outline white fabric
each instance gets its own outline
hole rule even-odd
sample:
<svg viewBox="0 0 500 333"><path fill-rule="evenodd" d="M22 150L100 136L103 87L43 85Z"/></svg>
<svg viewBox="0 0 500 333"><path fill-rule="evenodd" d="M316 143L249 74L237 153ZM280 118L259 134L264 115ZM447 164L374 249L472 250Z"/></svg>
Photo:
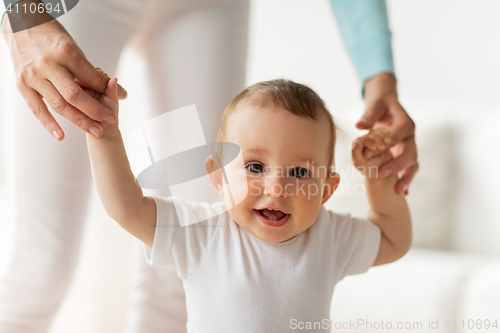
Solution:
<svg viewBox="0 0 500 333"><path fill-rule="evenodd" d="M291 329L291 320L310 322L328 320L331 300L335 284L347 275L363 273L371 267L377 255L381 236L379 227L367 220L328 211L322 207L318 218L310 228L292 239L282 243L266 243L249 234L232 220L223 203L186 203L177 197L154 197L157 207L157 223L152 255L146 252L149 262L155 265L162 265L175 269L184 282L188 315L188 332L285 332ZM180 226L178 214L196 219L198 215L208 215L207 210L221 213L214 218L185 227Z"/></svg>
<svg viewBox="0 0 500 333"><path fill-rule="evenodd" d="M6 171L9 214L6 242L0 264L0 333L43 333L49 330L50 323L64 296L77 263L92 182L84 132L53 112L67 135L63 142L56 142L31 113L16 88L10 61L5 66L10 74L6 105ZM222 112L233 96L243 89L247 48L248 0L171 0L167 1L111 0L84 0L60 20L93 65L101 68L110 75L114 75L119 57L126 44L132 40L137 41L134 45L146 62L150 94L144 104L151 106L127 113L122 113L120 117L135 117L134 122L140 123L170 110L193 104L197 106L207 142L215 138ZM160 267L152 267L146 263L141 253L136 262L133 280L136 288L132 295L133 307L126 325L128 333L142 332L155 333L185 332L186 313L181 281L170 270Z"/></svg>

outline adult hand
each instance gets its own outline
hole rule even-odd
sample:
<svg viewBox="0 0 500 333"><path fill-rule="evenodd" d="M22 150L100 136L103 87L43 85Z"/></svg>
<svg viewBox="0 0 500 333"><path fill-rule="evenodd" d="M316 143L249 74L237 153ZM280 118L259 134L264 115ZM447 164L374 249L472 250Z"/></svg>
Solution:
<svg viewBox="0 0 500 333"><path fill-rule="evenodd" d="M384 127L388 128L391 141L390 145L392 154L394 157L382 166L379 171L379 175L383 178L387 177L397 172L399 179L395 189L398 194L403 193L408 194L408 187L412 180L418 170L417 151L415 140L415 124L401 105L398 100L396 81L393 75L389 73L381 73L366 81L365 86L365 111L360 120L357 122L356 127L360 129L368 129L380 127ZM375 152L365 148L363 152L364 157L367 158L374 156Z"/></svg>
<svg viewBox="0 0 500 333"><path fill-rule="evenodd" d="M103 128L99 122L115 123L117 115L83 91L75 79L82 85L103 94L110 79L105 73L96 69L88 60L75 42L61 24L55 19L41 25L13 34L6 14L1 28L6 42L10 50L16 76L17 87L32 112L42 125L59 141L64 140L64 132L48 109L43 99L57 112L81 129L98 137L103 136ZM118 90L120 99L126 98L127 92L120 86ZM37 0L26 0L30 2Z"/></svg>

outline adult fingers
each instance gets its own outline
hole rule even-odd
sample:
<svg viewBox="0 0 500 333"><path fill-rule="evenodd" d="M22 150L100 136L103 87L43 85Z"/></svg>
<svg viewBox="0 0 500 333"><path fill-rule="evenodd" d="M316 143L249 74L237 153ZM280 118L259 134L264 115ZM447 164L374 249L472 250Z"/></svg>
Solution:
<svg viewBox="0 0 500 333"><path fill-rule="evenodd" d="M389 137L391 138L392 146L411 136L413 136L415 132L415 124L397 100L395 99L389 107L390 108L389 112L392 118L392 122L389 126Z"/></svg>
<svg viewBox="0 0 500 333"><path fill-rule="evenodd" d="M123 100L127 98L128 96L128 94L126 90L119 84L118 83L117 90L118 100ZM104 72L102 69L98 68L95 69L101 73L105 73ZM108 88L109 86L109 80L108 82Z"/></svg>
<svg viewBox="0 0 500 333"><path fill-rule="evenodd" d="M118 103L118 99L117 84L118 79L115 77L116 78L112 78L108 83L108 85L105 94L109 99L115 103Z"/></svg>
<svg viewBox="0 0 500 333"><path fill-rule="evenodd" d="M104 94L105 91L110 78L103 70L99 68L95 68L88 60L82 57L77 59L76 64L68 63L69 69L73 74L80 84L97 92ZM128 95L127 91L120 85L118 87L118 95L119 99L126 99Z"/></svg>
<svg viewBox="0 0 500 333"><path fill-rule="evenodd" d="M76 57L73 61L69 61L66 65L68 69L78 81L82 85L95 91L102 94L105 92L110 77L99 68L95 68L85 57L79 56L81 57Z"/></svg>
<svg viewBox="0 0 500 333"><path fill-rule="evenodd" d="M114 101L118 102L118 100L127 98L127 93L123 87L118 84L118 79L114 77L115 81L111 82L113 79L108 80L108 82L106 86L106 90L103 95L104 96L108 95L108 97L112 99ZM100 73L104 73L104 71L100 68L96 67L96 70ZM123 98L121 98L120 94L124 94L126 96ZM115 86L118 85L118 88ZM116 99L114 98L116 95ZM112 88L112 90L109 89Z"/></svg>
<svg viewBox="0 0 500 333"><path fill-rule="evenodd" d="M385 103L378 102L372 104L367 107L364 113L356 124L357 129L368 129L372 128L376 121L381 118L385 115L387 111L387 107Z"/></svg>
<svg viewBox="0 0 500 333"><path fill-rule="evenodd" d="M108 86L104 95L99 96L99 101L109 109L114 111L114 112L118 113L119 106L118 103L119 101L117 93L117 78L113 78L108 82Z"/></svg>
<svg viewBox="0 0 500 333"><path fill-rule="evenodd" d="M399 195L400 194L404 192L407 194L409 185L412 181L419 168L419 164L417 163L414 165L404 170L401 178L396 185L396 191Z"/></svg>
<svg viewBox="0 0 500 333"><path fill-rule="evenodd" d="M73 75L67 71L67 69L61 67L59 71L55 71L55 75L49 78L50 81L68 103L92 119L100 122L104 121L108 123L113 123L116 121L116 117L112 111L108 109L80 88L80 85L74 81ZM79 78L78 83L83 84Z"/></svg>
<svg viewBox="0 0 500 333"><path fill-rule="evenodd" d="M397 148L401 148L401 153L395 158L385 164L381 169L380 173L383 178L387 177L402 170L413 166L417 164L417 152L414 137L411 137L399 143L400 146Z"/></svg>
<svg viewBox="0 0 500 333"><path fill-rule="evenodd" d="M26 102L31 111L37 119L42 125L56 140L61 141L64 139L64 132L60 126L48 110L48 109L38 92L28 87L19 87L19 90Z"/></svg>
<svg viewBox="0 0 500 333"><path fill-rule="evenodd" d="M41 92L44 98L54 111L58 113L67 119L76 126L84 131L97 137L103 136L103 127L97 122L93 120L66 102L51 82L44 80L44 82L39 84Z"/></svg>

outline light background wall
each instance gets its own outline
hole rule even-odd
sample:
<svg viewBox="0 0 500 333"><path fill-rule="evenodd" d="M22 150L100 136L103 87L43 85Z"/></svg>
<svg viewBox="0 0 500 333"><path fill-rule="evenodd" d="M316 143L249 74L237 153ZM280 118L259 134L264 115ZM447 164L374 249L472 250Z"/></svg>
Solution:
<svg viewBox="0 0 500 333"><path fill-rule="evenodd" d="M413 110L423 104L458 104L491 105L500 103L499 61L500 49L498 41L500 26L496 19L500 4L494 0L480 0L473 2L463 0L453 1L444 0L436 1L425 0L421 1L388 1L392 29L394 50L401 100L411 115L418 120L420 116ZM252 14L248 77L248 83L278 77L284 77L309 84L324 98L335 116L341 120L348 117L346 110L360 101L359 86L352 67L345 52L327 0L253 0L252 5ZM130 73L131 68L136 75L139 68L130 55L123 58L121 81L130 82L128 86L138 97L135 103L140 103L140 89L134 87L134 78ZM2 62L9 64L8 53L4 50L0 55ZM3 95L0 89L0 101L8 97ZM348 119L342 126L352 126ZM5 139L2 135L0 143L2 148ZM127 101L125 107L135 102ZM3 108L0 117L3 124ZM6 84L2 78L0 85ZM0 163L0 172L4 164Z"/></svg>
<svg viewBox="0 0 500 333"><path fill-rule="evenodd" d="M388 1L401 102L419 126L427 126L438 119L454 122L454 117L463 118L475 117L479 109L499 108L500 69L499 22L500 2L493 0L466 1L462 0ZM359 85L352 66L345 52L327 0L253 0L248 71L248 83L279 77L289 78L309 85L323 97L342 128L350 131L362 110ZM79 267L69 294L56 320L53 332L98 332L116 331L124 315L128 289L128 257L122 253L130 247L131 238L106 217L98 201L94 199ZM141 59L132 52L126 52L120 66L120 81L130 91L130 98L122 104L123 115L141 105ZM3 194L3 146L14 138L0 137L0 190ZM3 215L5 208L0 203L0 243L5 226ZM0 61L10 66L10 61L4 47ZM5 90L0 85L0 101L10 97L1 94ZM123 126L132 126L131 119L124 119ZM7 110L0 108L0 123ZM0 71L0 84L4 84L4 72Z"/></svg>

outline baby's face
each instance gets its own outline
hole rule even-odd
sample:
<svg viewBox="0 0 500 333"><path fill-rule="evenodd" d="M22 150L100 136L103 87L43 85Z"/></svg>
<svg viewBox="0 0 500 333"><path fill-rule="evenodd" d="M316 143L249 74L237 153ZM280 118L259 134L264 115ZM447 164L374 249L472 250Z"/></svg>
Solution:
<svg viewBox="0 0 500 333"><path fill-rule="evenodd" d="M308 118L297 116L284 109L275 107L242 106L229 118L226 135L226 141L234 143L240 147L244 162L246 177L242 176L237 177L235 182L231 182L231 191L237 191L248 187L248 196L228 212L238 225L254 236L264 241L274 243L289 240L310 227L318 216L321 206L330 196L338 183L338 178L327 178L327 168L330 133L326 117L321 122ZM226 195L225 200L229 200Z"/></svg>

